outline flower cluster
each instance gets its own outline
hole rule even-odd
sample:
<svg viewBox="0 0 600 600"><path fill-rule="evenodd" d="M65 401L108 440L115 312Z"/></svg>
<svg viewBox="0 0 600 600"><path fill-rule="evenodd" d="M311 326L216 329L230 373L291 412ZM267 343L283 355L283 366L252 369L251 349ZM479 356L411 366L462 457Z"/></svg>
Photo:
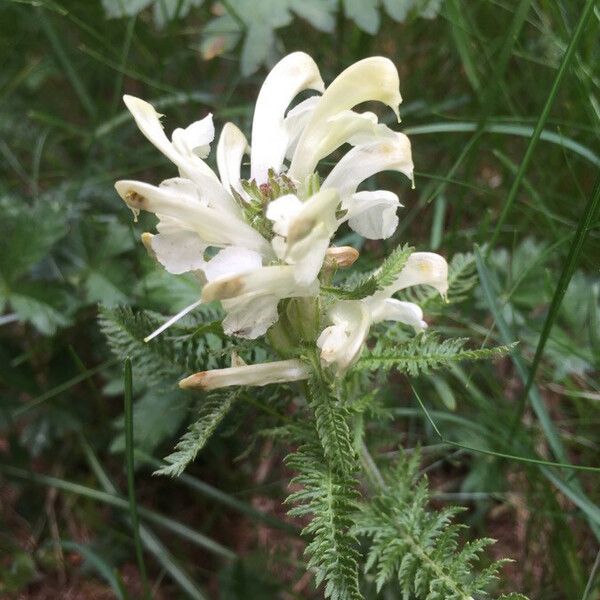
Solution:
<svg viewBox="0 0 600 600"><path fill-rule="evenodd" d="M215 133L211 114L183 129L176 128L169 139L162 128L161 117L149 103L129 95L123 98L144 136L178 167L180 176L163 181L159 186L128 180L116 182L116 190L136 216L141 209L158 216L157 233L141 236L146 248L167 271L176 274L192 272L203 282L201 298L153 332L149 340L203 302L220 300L226 314L223 324L225 334L253 339L265 334L278 320L281 299L319 298L322 277L332 266L349 266L359 254L353 249L332 246L332 239L342 223L369 240L390 238L398 224L397 210L401 205L397 194L386 190L357 191L362 181L383 170L398 171L413 179L413 165L409 138L379 122L375 113L352 110L361 103L377 100L391 108L397 117L401 101L398 72L390 60L376 56L359 61L342 72L326 89L314 60L305 53L295 52L283 58L269 73L258 95L252 125L251 148L242 131L231 122L224 125L216 147L217 175L206 162ZM409 286L429 284L445 295L447 287L447 263L441 256L430 253L413 253L393 284L362 300L336 301L325 312L326 326L315 336L324 365L345 371L359 356L372 323L388 320L406 323L418 331L426 327L421 309L415 304L394 299L392 294ZM237 365L218 373L193 375L182 382L183 387L211 388L240 384L258 384L306 378L308 372L300 361L288 360L262 365ZM352 146L323 178L317 170L318 163L347 143ZM300 92L314 92L290 109L290 105ZM243 174L245 154L250 156L249 173Z"/></svg>

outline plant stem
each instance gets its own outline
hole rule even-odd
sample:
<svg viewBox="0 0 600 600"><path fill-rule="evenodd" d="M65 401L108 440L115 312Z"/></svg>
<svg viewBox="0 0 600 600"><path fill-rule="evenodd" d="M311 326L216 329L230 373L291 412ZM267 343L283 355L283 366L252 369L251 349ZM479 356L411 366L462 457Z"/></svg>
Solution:
<svg viewBox="0 0 600 600"><path fill-rule="evenodd" d="M144 594L145 598L151 598L140 536L139 519L135 494L134 469L133 426L132 367L130 358L126 358L124 365L124 401L125 423L125 440L127 475L127 484L129 500L129 505L134 541L137 562L143 584Z"/></svg>
<svg viewBox="0 0 600 600"><path fill-rule="evenodd" d="M370 453L366 445L363 440L360 447L360 455L362 464L366 474L374 488L378 490L382 489L386 487L385 482L381 473Z"/></svg>

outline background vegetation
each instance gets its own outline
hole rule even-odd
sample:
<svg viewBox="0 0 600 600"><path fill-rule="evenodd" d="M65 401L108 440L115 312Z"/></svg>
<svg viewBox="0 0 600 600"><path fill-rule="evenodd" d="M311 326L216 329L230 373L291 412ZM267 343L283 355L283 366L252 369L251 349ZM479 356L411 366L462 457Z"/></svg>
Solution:
<svg viewBox="0 0 600 600"><path fill-rule="evenodd" d="M305 50L315 58L327 82L344 67L365 56L381 53L395 61L401 76L403 130L412 138L417 189L389 174L389 187L402 193L401 227L392 241L364 244L357 269L365 270L400 242L459 258L464 290L450 307L431 307L432 325L441 336L471 338L473 347L518 343L510 357L416 377L392 375L380 400L389 417L368 432L370 449L383 464L402 446L409 454L421 445L421 472L427 473L436 507L459 503L469 508L460 516L473 534L499 539L486 555L515 559L502 569L497 591L518 590L544 600L598 599L599 486L597 473L553 468L513 458L531 446L540 460L598 466L600 319L598 199L600 100L599 8L593 9L576 44L572 44L586 2L538 0L366 0L229 0L41 1L1 0L0 5L0 297L0 379L3 399L0 405L0 596L26 598L103 598L140 596L142 588L128 512L124 443L122 360L111 351L98 323L98 304L103 304L101 324L117 354L125 348L133 358L136 487L148 575L156 598L318 598L310 577L304 576L303 541L297 536L302 519L291 519L282 506L293 471L283 463L287 445L260 434L288 410L268 390L246 400L223 422L196 462L178 479L150 476L190 422L196 397L177 392L172 383L195 366L217 361L218 352L195 355L195 363L174 366L165 353L137 360L138 330L153 313L135 314L118 305L169 314L198 297L194 281L168 275L152 263L138 243L142 225L135 225L111 184L123 177L159 182L174 171L141 136L120 101L124 91L150 100L168 115L167 130L212 112L218 125L232 119L248 132L254 99L267 66L288 50ZM409 380L429 412L431 423L410 386ZM571 52L569 65L560 68L566 52Z"/></svg>

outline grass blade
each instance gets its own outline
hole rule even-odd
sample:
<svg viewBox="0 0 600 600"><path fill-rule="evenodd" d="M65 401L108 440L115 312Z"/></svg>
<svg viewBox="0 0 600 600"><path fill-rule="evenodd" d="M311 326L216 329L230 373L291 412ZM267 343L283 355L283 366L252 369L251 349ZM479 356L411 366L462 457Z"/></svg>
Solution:
<svg viewBox="0 0 600 600"><path fill-rule="evenodd" d="M510 344L515 341L515 337L505 320L495 300L496 294L487 268L477 245L474 250L477 268L485 298L503 339L506 344ZM532 407L540 423L543 432L553 453L561 463L569 463L567 455L559 435L548 413L536 386L532 385L528 394ZM570 497L576 497L580 508L593 504L586 496L577 480L571 479L569 489ZM518 353L518 349L513 349L511 357L516 370L524 385L529 377L524 362ZM600 540L600 527L586 510L586 515L591 519L590 523L596 537ZM549 469L543 467L542 471L547 478L554 482L552 478L553 474Z"/></svg>
<svg viewBox="0 0 600 600"><path fill-rule="evenodd" d="M582 35L585 30L595 4L595 0L587 0L576 28L566 50L542 111L539 116L535 127L518 170L517 174L510 189L494 231L487 247L489 252L495 244L512 205L515 199L538 142L562 81L567 71L572 58L577 48Z"/></svg>
<svg viewBox="0 0 600 600"><path fill-rule="evenodd" d="M36 11L39 21L52 49L53 49L58 64L62 67L67 78L71 84L82 105L89 117L93 120L95 119L97 112L96 108L92 100L65 51L51 21L48 17L43 9L37 7Z"/></svg>
<svg viewBox="0 0 600 600"><path fill-rule="evenodd" d="M295 536L300 536L300 530L291 524L276 518L269 514L261 512L249 504L238 499L233 496L222 491L193 476L183 473L173 480L174 483L180 483L197 492L209 498L243 514L254 520L262 522L269 526L286 532ZM137 451L135 456L158 469L167 465L165 461L158 460L143 452Z"/></svg>
<svg viewBox="0 0 600 600"><path fill-rule="evenodd" d="M128 594L118 573L97 553L93 551L90 547L73 541L64 540L59 543L65 551L74 552L82 556L89 564L93 566L96 570L110 586L118 600L128 600Z"/></svg>
<svg viewBox="0 0 600 600"><path fill-rule="evenodd" d="M547 314L529 372L528 379L521 396L519 411L515 419L515 423L521 418L525 405L525 400L533 383L538 368L544 352L545 346L559 311L563 299L576 268L588 232L597 215L600 204L600 177L599 177L594 191L587 204L572 241L567 258L564 265Z"/></svg>
<svg viewBox="0 0 600 600"><path fill-rule="evenodd" d="M475 122L463 121L455 122L441 122L425 124L411 127L407 127L403 130L406 135L422 135L444 133L465 133L477 131L479 124ZM540 135L540 139L568 149L584 158L594 165L600 168L600 156L589 148L570 138L548 130L543 130ZM482 128L484 132L519 136L530 139L534 131L533 127L516 123L496 122L491 121L485 124Z"/></svg>
<svg viewBox="0 0 600 600"><path fill-rule="evenodd" d="M206 596L198 586L189 576L160 540L147 525L140 524L140 536L142 543L148 552L154 556L157 561L171 577L189 596L193 600L207 600ZM81 435L80 440L89 465L105 492L116 495L118 494L118 490L105 472L87 440Z"/></svg>
<svg viewBox="0 0 600 600"><path fill-rule="evenodd" d="M596 467L576 465L569 463L559 463L536 458L510 454L494 450L479 448L452 441L445 437L431 416L430 411L427 409L414 387L411 386L414 394L427 420L432 427L442 443L472 452L513 460L519 462L523 462L548 467L594 472L600 472L600 467ZM600 509L591 503L590 503L600 514Z"/></svg>
<svg viewBox="0 0 600 600"><path fill-rule="evenodd" d="M150 598L150 591L140 538L139 527L139 519L135 492L134 469L133 401L132 382L132 366L130 358L126 358L124 364L124 393L125 447L127 478L127 483L129 502L129 508L132 525L136 558L142 581L145 598Z"/></svg>
<svg viewBox="0 0 600 600"><path fill-rule="evenodd" d="M30 472L20 468L10 466L0 465L0 472L4 472L9 476L39 484L57 488L66 492L73 493L124 510L129 510L129 502L121 496L48 475ZM181 523L145 507L138 507L138 512L142 519L156 523L180 537L221 557L232 560L236 558L236 554L224 546Z"/></svg>

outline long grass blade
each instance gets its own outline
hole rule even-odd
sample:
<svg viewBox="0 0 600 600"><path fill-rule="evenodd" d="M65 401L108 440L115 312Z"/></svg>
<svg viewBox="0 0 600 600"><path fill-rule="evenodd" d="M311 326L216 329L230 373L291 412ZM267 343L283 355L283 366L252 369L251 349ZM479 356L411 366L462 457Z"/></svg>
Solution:
<svg viewBox="0 0 600 600"><path fill-rule="evenodd" d="M94 375L101 372L117 363L119 359L110 359L93 368L87 370L60 384L38 396L24 405L18 407L14 412L15 417L20 416L30 410L66 391L72 387L88 379Z"/></svg>
<svg viewBox="0 0 600 600"><path fill-rule="evenodd" d="M69 552L74 552L82 556L101 576L109 585L119 600L128 600L129 596L119 575L102 557L88 546L69 540L61 540L60 544L63 549Z"/></svg>
<svg viewBox="0 0 600 600"><path fill-rule="evenodd" d="M404 133L409 136L445 133L465 133L477 131L478 123L466 121L458 121L454 122L438 122L403 128ZM586 159L595 166L600 167L600 156L589 148L570 138L548 130L543 130L540 135L540 140L555 144L571 151ZM495 133L530 138L534 132L534 128L530 126L514 123L498 122L490 121L483 126L483 130L488 133Z"/></svg>
<svg viewBox="0 0 600 600"><path fill-rule="evenodd" d="M515 199L532 157L561 84L587 25L595 4L595 0L587 0L582 12L574 33L566 50L543 108L539 116L523 157L520 163L517 174L510 189L493 233L488 245L488 252L491 250L497 240L509 212Z"/></svg>
<svg viewBox="0 0 600 600"><path fill-rule="evenodd" d="M128 500L118 495L109 493L55 477L31 472L16 467L0 465L0 472L4 472L9 476L39 484L57 488L66 492L77 494L120 509L128 511L130 506ZM230 560L236 558L235 553L217 542L205 536L181 523L145 507L138 507L138 512L142 519L156 523L180 537L189 541L217 555Z"/></svg>
<svg viewBox="0 0 600 600"><path fill-rule="evenodd" d="M531 387L544 352L545 347L567 289L577 266L587 234L598 213L600 205L600 177L599 177L594 191L591 196L581 217L573 239L546 317L529 372L528 379L521 396L519 411L516 417L515 422L521 419L525 405L525 401Z"/></svg>
<svg viewBox="0 0 600 600"><path fill-rule="evenodd" d="M513 460L519 462L523 462L542 466L600 473L600 467L596 467L548 461L541 459L506 453L494 450L478 448L453 441L445 437L431 416L429 411L421 399L414 387L411 386L414 394L426 418L440 439L442 443L473 452Z"/></svg>
<svg viewBox="0 0 600 600"><path fill-rule="evenodd" d="M132 527L136 558L142 581L145 597L150 599L150 591L139 530L139 520L135 490L134 442L133 425L133 395L132 364L130 358L126 358L124 364L124 412L125 448L129 509Z"/></svg>
<svg viewBox="0 0 600 600"><path fill-rule="evenodd" d="M179 477L173 479L173 483L180 483L210 499L239 512L254 520L262 522L272 527L286 532L295 536L300 536L300 530L292 525L260 511L256 509L249 504L238 499L233 496L222 491L193 476L183 472ZM149 455L140 451L136 451L136 457L141 460L151 465L155 468L161 468L168 464L164 461L155 459Z"/></svg>
<svg viewBox="0 0 600 600"><path fill-rule="evenodd" d="M90 118L94 120L97 113L96 107L91 97L88 93L75 68L71 62L50 19L42 8L36 8L36 13L43 30L55 55L57 61L63 69L68 80L71 84L83 107Z"/></svg>
<svg viewBox="0 0 600 600"><path fill-rule="evenodd" d="M532 385L529 391L528 397L548 443L553 453L561 463L569 463L568 458L560 437L548 413L536 386ZM491 311L505 344L512 344L516 339L505 320L495 300L496 294L492 284L489 272L485 265L483 257L477 246L474 250L477 268L486 302ZM579 482L571 478L569 490L571 495L578 498L578 507L586 506L591 502L584 493ZM527 382L528 374L524 362L518 352L518 347L511 352L511 357L516 370L523 383ZM591 520L590 524L596 536L600 541L600 527L586 510L587 515ZM552 472L543 466L542 472L547 478L551 478Z"/></svg>
<svg viewBox="0 0 600 600"><path fill-rule="evenodd" d="M193 600L207 600L206 596L196 583L192 580L182 567L151 529L146 525L140 524L140 538L148 553L152 554L158 562L171 577ZM118 495L118 491L99 461L92 448L82 434L80 440L89 465L104 491L114 495Z"/></svg>

